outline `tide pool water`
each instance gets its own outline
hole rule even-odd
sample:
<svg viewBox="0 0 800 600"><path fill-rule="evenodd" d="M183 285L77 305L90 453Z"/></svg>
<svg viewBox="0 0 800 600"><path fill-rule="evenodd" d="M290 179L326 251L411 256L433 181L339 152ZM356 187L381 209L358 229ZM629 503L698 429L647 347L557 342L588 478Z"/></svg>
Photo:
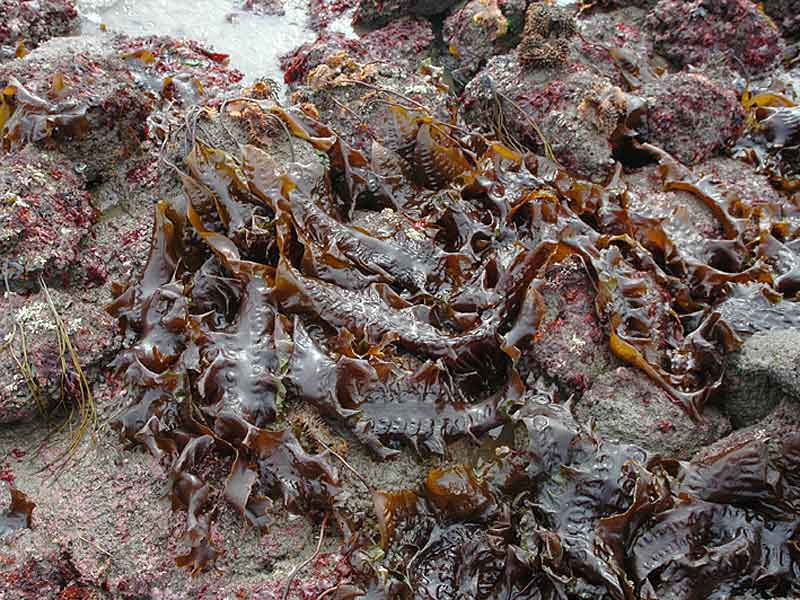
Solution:
<svg viewBox="0 0 800 600"><path fill-rule="evenodd" d="M78 0L77 5L83 19L83 30L87 33L97 31L102 22L111 30L134 36L153 35L165 35L195 39L218 52L229 54L232 66L244 72L248 80L266 77L282 82L278 57L315 38L316 34L308 27L308 4L306 0L285 0L285 15L262 15L242 10L236 0ZM352 36L348 15L344 15L334 25L334 29Z"/></svg>

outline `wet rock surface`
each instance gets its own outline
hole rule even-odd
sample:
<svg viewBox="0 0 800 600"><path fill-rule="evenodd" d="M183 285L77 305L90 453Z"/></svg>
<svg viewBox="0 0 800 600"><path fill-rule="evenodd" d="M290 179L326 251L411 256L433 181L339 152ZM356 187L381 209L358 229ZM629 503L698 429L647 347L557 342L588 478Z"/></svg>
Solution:
<svg viewBox="0 0 800 600"><path fill-rule="evenodd" d="M46 412L52 411L57 403L68 404L78 385L80 375L71 359L69 348L63 347L62 332L68 336L80 362L84 377L94 384L102 374L108 362L120 348L120 338L109 333L113 330L113 321L88 293L85 298L53 288L49 299L44 291L29 295L12 294L4 298L4 310L0 322L0 335L3 340L4 351L0 359L0 372L2 384L0 391L0 423L6 424L34 417L39 411Z"/></svg>
<svg viewBox="0 0 800 600"><path fill-rule="evenodd" d="M395 18L409 15L424 16L430 16L442 13L456 2L453 0L361 0L358 4L353 19L354 24L371 27L384 25Z"/></svg>
<svg viewBox="0 0 800 600"><path fill-rule="evenodd" d="M647 25L653 34L654 49L679 67L690 65L700 66L715 60L732 61L733 68L741 68L746 76L770 67L781 56L783 44L779 31L755 3L744 0L694 0L687 2L676 0L661 0L648 15Z"/></svg>
<svg viewBox="0 0 800 600"><path fill-rule="evenodd" d="M800 33L800 4L795 0L765 0L763 4L765 12L779 25L786 35L792 38L796 38Z"/></svg>
<svg viewBox="0 0 800 600"><path fill-rule="evenodd" d="M730 430L730 422L714 407L705 407L702 423L694 423L671 398L640 373L627 367L620 367L612 371L608 371L596 379L591 387L576 404L575 413L577 421L588 426L592 424L598 434L607 439L632 443L651 452L686 459L690 458L697 452L728 434Z"/></svg>
<svg viewBox="0 0 800 600"><path fill-rule="evenodd" d="M291 99L294 104L302 106L325 122L331 123L343 138L357 147L369 147L391 124L384 119L386 103L400 102L412 105L430 106L438 115L446 115L453 99L442 92L447 89L442 80L440 68L422 69L416 73L413 62L418 55L414 49L406 61L389 61L373 57L385 55L388 50L383 46L375 46L376 36L384 30L377 30L361 40L345 40L342 36L325 34L313 43L300 48L292 57L286 57L287 77L292 89Z"/></svg>
<svg viewBox="0 0 800 600"><path fill-rule="evenodd" d="M800 375L798 375L800 331L792 330L777 330L759 334L748 339L739 351L732 356L725 385L725 399L723 408L735 427L746 427L756 424L767 416L781 403L788 400L787 408L796 407L800 400Z"/></svg>
<svg viewBox="0 0 800 600"><path fill-rule="evenodd" d="M488 57L514 44L522 32L527 2L521 1L509 1L501 2L482 0L472 0L462 6L456 5L444 21L442 35L442 40L446 47L445 63L451 65L451 71L455 80L465 83L483 66Z"/></svg>
<svg viewBox="0 0 800 600"><path fill-rule="evenodd" d="M32 49L50 38L76 33L78 29L78 14L72 0L25 0L4 3L0 15L0 47L5 46L16 47L20 42Z"/></svg>
<svg viewBox="0 0 800 600"><path fill-rule="evenodd" d="M643 85L639 93L645 98L647 105L643 138L669 152L685 164L696 164L729 147L744 131L744 112L736 96L731 90L718 86L702 75L680 73L663 77Z"/></svg>
<svg viewBox="0 0 800 600"><path fill-rule="evenodd" d="M647 10L633 3L625 3L624 7L609 11L599 10L588 11L576 17L576 24L581 34L581 39L573 45L572 52L575 57L591 64L618 85L634 84L635 88L641 83L640 78L646 77L651 68L648 63L652 54L652 40L645 28L645 21Z"/></svg>
<svg viewBox="0 0 800 600"><path fill-rule="evenodd" d="M2 226L2 240L0 250L5 284L14 290L38 288L38 279L42 278L51 284L59 285L70 280L81 258L81 248L97 217L85 190L83 177L74 171L74 165L57 153L47 154L29 147L3 156L4 167L0 177L0 222Z"/></svg>
<svg viewBox="0 0 800 600"><path fill-rule="evenodd" d="M30 143L55 145L81 172L87 180L97 179L115 163L122 159L138 146L143 136L146 119L153 106L152 101L138 90L130 74L130 70L108 39L56 38L29 55L0 67L0 84L15 91L9 100L20 106L4 125L4 143L15 149Z"/></svg>
<svg viewBox="0 0 800 600"><path fill-rule="evenodd" d="M490 131L502 124L512 139L546 153L545 142L551 147L554 156L571 171L583 177L597 181L603 181L613 171L612 147L607 136L616 125L597 122L594 110L582 110L589 104L598 99L613 86L609 80L579 66L576 73L555 68L528 68L521 64L517 52L493 57L466 87L459 109L459 115L467 125Z"/></svg>
<svg viewBox="0 0 800 600"><path fill-rule="evenodd" d="M285 11L282 0L244 0L241 5L241 9L259 14L274 15L283 15Z"/></svg>
<svg viewBox="0 0 800 600"><path fill-rule="evenodd" d="M362 36L361 40L375 58L392 65L406 65L412 72L416 71L425 60L429 58L434 38L432 24L428 20L416 17L406 17L397 19L383 27L369 32Z"/></svg>
<svg viewBox="0 0 800 600"><path fill-rule="evenodd" d="M617 358L609 351L602 323L596 314L591 283L579 261L575 260L551 268L543 275L544 284L540 289L545 304L540 323L529 350L523 354L522 374L530 381L535 381L538 376L545 375L549 380L557 383L563 397L574 395L579 397L592 387L597 378L614 369L620 364Z"/></svg>

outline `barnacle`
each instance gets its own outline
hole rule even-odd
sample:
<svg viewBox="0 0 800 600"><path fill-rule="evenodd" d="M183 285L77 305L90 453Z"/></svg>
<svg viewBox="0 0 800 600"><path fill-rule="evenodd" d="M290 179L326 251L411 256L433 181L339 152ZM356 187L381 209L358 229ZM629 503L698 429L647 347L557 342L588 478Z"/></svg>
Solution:
<svg viewBox="0 0 800 600"><path fill-rule="evenodd" d="M264 529L276 505L326 521L339 507L339 480L330 458L346 454L335 433L345 430L382 460L410 448L422 455L445 455L456 438L482 439L492 452L479 464L435 468L421 490L372 491L386 568L365 570L353 585L381 594L402 593L422 598L661 597L669 579L677 579L677 597L690 598L693 585L711 599L754 588L794 592L797 480L757 444L695 464L654 457L640 448L601 439L575 422L567 405L558 405L551 389L524 383L515 366L534 340L544 309L541 278L553 264L578 260L594 285L595 306L614 354L647 374L695 419L721 381L726 356L746 336L771 326L800 324L797 207L789 201L751 202L709 178L699 178L658 148L641 146L659 160L664 189L690 193L711 210L720 238L697 243L684 224L668 224L647 214L618 177L605 186L578 180L546 158L526 155L432 117L420 107L389 106L383 135L367 153L351 147L310 112L256 100L247 104L256 119L273 120L327 157L320 165L280 164L266 151L249 145L230 155L197 142L186 160L185 197L156 207L151 252L139 282L119 292L109 310L119 318L128 343L114 364L139 392L116 424L126 440L143 444L170 468L174 508L186 511L189 549L178 561L195 572L210 565L221 550L211 543L210 482L202 479L204 456L219 449L232 459L223 495L255 528ZM600 126L622 132L634 107L620 90L609 89L590 99ZM570 33L570 24L551 20L534 23L559 39ZM514 422L528 432L527 446L506 441ZM368 535L353 535L350 543L369 546ZM785 460L797 462L796 439Z"/></svg>
<svg viewBox="0 0 800 600"><path fill-rule="evenodd" d="M522 38L518 49L520 60L523 64L532 66L536 68L548 68L562 66L567 60L569 39L576 33L576 27L574 19L564 9L544 3L535 3L530 5L527 11Z"/></svg>
<svg viewBox="0 0 800 600"><path fill-rule="evenodd" d="M475 23L483 27L488 26L494 26L494 30L492 34L494 40L503 36L508 32L508 20L498 6L498 0L479 0L485 7L474 15L473 19Z"/></svg>

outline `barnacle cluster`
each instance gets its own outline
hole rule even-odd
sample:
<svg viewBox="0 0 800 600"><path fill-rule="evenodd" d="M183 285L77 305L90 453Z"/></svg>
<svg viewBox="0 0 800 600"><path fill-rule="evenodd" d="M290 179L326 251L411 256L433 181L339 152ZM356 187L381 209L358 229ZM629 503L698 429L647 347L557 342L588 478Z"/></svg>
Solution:
<svg viewBox="0 0 800 600"><path fill-rule="evenodd" d="M576 26L574 18L564 9L544 3L532 3L527 10L522 38L518 50L521 63L536 68L550 68L564 65L567 61L569 40L576 34Z"/></svg>
<svg viewBox="0 0 800 600"><path fill-rule="evenodd" d="M379 568L373 554L357 552L374 543L367 530L348 536L356 575L350 583L371 597L460 598L659 598L665 584L675 585L676 598L721 598L746 590L798 592L797 561L799 439L763 439L696 463L678 463L631 446L603 441L575 423L568 408L543 387L526 385L515 368L536 333L542 313L541 278L548 266L578 258L596 288L596 307L615 355L646 373L695 419L720 383L727 353L745 336L776 324L800 325L798 240L800 208L791 202L754 203L693 174L656 147L640 147L660 161L664 189L690 192L714 212L721 238L701 243L680 228L634 211L631 191L616 177L605 186L578 180L546 158L520 154L490 139L436 119L418 106L389 105L384 136L367 151L355 150L307 111L285 109L269 101L249 102L326 156L325 167L277 163L265 150L245 145L236 156L197 142L185 161L184 198L157 206L150 257L139 282L119 292L111 308L129 339L115 365L139 392L118 423L124 437L142 444L171 465L173 505L187 511L191 550L178 561L196 571L208 565L219 551L211 542L206 503L210 486L199 477L197 463L212 449L232 458L224 496L257 527L264 528L274 502L315 518L338 511L339 476L313 417L287 418L295 407L313 409L385 460L409 447L422 454L446 454L449 441L491 432L491 457L482 465L433 470L423 490L373 494L385 555ZM521 446L503 432L514 423L527 429L529 441ZM776 443L785 449L780 459L770 450Z"/></svg>

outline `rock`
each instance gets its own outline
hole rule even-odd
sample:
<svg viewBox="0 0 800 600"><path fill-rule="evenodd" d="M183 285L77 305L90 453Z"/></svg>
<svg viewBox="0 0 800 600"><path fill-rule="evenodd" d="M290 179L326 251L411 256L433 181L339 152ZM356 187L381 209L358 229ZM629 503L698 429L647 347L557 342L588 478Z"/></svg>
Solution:
<svg viewBox="0 0 800 600"><path fill-rule="evenodd" d="M266 15L284 15L285 11L284 7L283 0L244 0L241 5L241 9L252 13Z"/></svg>
<svg viewBox="0 0 800 600"><path fill-rule="evenodd" d="M370 51L362 41L348 38L340 32L322 32L315 41L303 44L292 52L281 57L280 62L281 68L284 72L284 82L289 85L291 89L304 83L311 70L328 61L333 57L343 52L355 60L364 60L370 55Z"/></svg>
<svg viewBox="0 0 800 600"><path fill-rule="evenodd" d="M384 27L367 33L361 38L362 43L366 46L373 56L392 65L405 66L414 72L429 55L434 38L432 25L429 20L413 17L404 17L393 21Z"/></svg>
<svg viewBox="0 0 800 600"><path fill-rule="evenodd" d="M24 43L28 48L33 48L53 37L70 35L76 33L79 27L78 15L72 0L5 0L0 13L0 46L15 46L20 42Z"/></svg>
<svg viewBox="0 0 800 600"><path fill-rule="evenodd" d="M647 26L653 36L654 49L678 67L699 66L715 61L728 62L734 69L741 69L744 76L760 74L779 59L783 51L783 44L779 31L755 3L747 0L661 0L647 16Z"/></svg>
<svg viewBox="0 0 800 600"><path fill-rule="evenodd" d="M441 58L456 81L466 83L483 66L490 56L513 45L518 40L522 30L527 2L523 0L513 0L502 2L495 0L471 0L463 6L456 5L444 22L442 36L448 52Z"/></svg>
<svg viewBox="0 0 800 600"><path fill-rule="evenodd" d="M572 175L598 182L608 180L616 158L631 167L639 167L640 163L629 164L625 142L628 131L635 131L638 139L661 147L686 164L698 163L721 151L738 139L744 129L745 115L736 94L699 73L676 73L658 77L643 58L639 64L627 64L627 56L637 56L649 48L639 33L626 33L621 42L629 44L613 59L610 45L595 43L570 34L572 28L559 12L533 5L529 11L528 26L517 51L493 57L466 87L462 96L459 117L468 124L492 133L499 126L505 142L522 144L540 154L547 152L542 137L549 143L556 158ZM587 32L610 30L626 24L617 17L584 23ZM622 91L634 87L634 92Z"/></svg>
<svg viewBox="0 0 800 600"><path fill-rule="evenodd" d="M747 199L754 205L774 203L781 204L786 202L786 197L774 188L766 175L760 172L753 166L740 160L724 157L715 157L693 167L692 172L699 177L712 177L716 181Z"/></svg>
<svg viewBox="0 0 800 600"><path fill-rule="evenodd" d="M564 167L576 176L598 182L607 179L613 171L612 147L607 129L596 122L594 111L583 110L587 104L597 103L603 95L614 87L608 79L591 72L586 65L574 64L567 68L528 69L522 66L516 52L493 57L466 87L461 97L459 117L471 127L493 132L500 118L507 131L514 139L541 154L546 151L536 127L551 146L555 156Z"/></svg>
<svg viewBox="0 0 800 600"><path fill-rule="evenodd" d="M628 188L628 207L630 211L642 216L659 220L668 236L679 248L684 257L703 262L708 262L709 244L723 237L722 227L710 208L694 195L688 192L675 190L665 191L663 187L663 180L656 166L650 165L623 175L623 180Z"/></svg>
<svg viewBox="0 0 800 600"><path fill-rule="evenodd" d="M174 117L185 108L240 80L241 74L225 67L226 57L207 51L196 43L160 37L130 39L124 36L97 35L52 39L25 57L0 66L0 87L12 86L15 111L4 125L3 136L6 147L19 148L29 143L54 147L68 158L84 175L88 183L96 183L137 152L150 134L157 136L161 128L158 123L148 123L148 118L161 104L170 108L159 117L162 122Z"/></svg>
<svg viewBox="0 0 800 600"><path fill-rule="evenodd" d="M544 275L545 284L540 291L544 299L544 313L530 348L523 352L521 373L530 382L542 374L558 384L562 396L566 398L574 394L580 395L590 388L596 379L621 364L611 352L594 304L595 296L591 282L579 260L573 258L549 268Z"/></svg>
<svg viewBox="0 0 800 600"><path fill-rule="evenodd" d="M55 318L43 291L29 296L10 293L4 300L4 307L0 314L0 338L4 346L0 361L0 423L5 424L32 417L38 409L49 410L60 400L62 385L66 395L65 401L70 402L78 384L77 373L68 354L64 356L67 366L66 372L62 368L62 355ZM120 347L120 338L112 334L114 321L100 306L82 299L79 294L50 289L50 293L55 308L63 323L87 380L92 381Z"/></svg>
<svg viewBox="0 0 800 600"><path fill-rule="evenodd" d="M701 74L691 73L675 73L644 83L638 92L648 104L643 124L637 129L644 140L665 150L685 164L696 164L721 151L737 140L744 130L745 118L744 111L734 92L719 86Z"/></svg>
<svg viewBox="0 0 800 600"><path fill-rule="evenodd" d="M637 445L649 451L687 460L703 447L716 441L730 431L730 423L715 407L707 406L703 412L703 423L694 423L687 415L669 396L643 373L630 367L621 367L600 376L575 407L576 420L585 424L593 422L598 433L603 437Z"/></svg>
<svg viewBox="0 0 800 600"><path fill-rule="evenodd" d="M372 141L385 139L389 123L386 118L386 103L396 103L407 106L414 103L427 107L428 111L439 119L448 120L450 113L447 103L453 101L441 79L441 69L430 68L425 72L416 74L401 66L374 61L362 42L354 42L355 53L340 48L337 52L324 33L315 45L298 52L286 73L287 81L293 77L291 101L312 111L316 118L329 125L348 143L362 149L371 147Z"/></svg>
<svg viewBox="0 0 800 600"><path fill-rule="evenodd" d="M786 448L794 437L796 447L798 437L800 433L800 412L795 401L781 401L770 414L758 423L734 431L725 437L699 451L693 458L694 462L702 461L708 457L724 453L751 443L766 440L770 462L778 465L782 463L786 454Z"/></svg>
<svg viewBox="0 0 800 600"><path fill-rule="evenodd" d="M659 0L599 0L594 4L606 9L613 9L631 7L646 8L650 8L656 5Z"/></svg>
<svg viewBox="0 0 800 600"><path fill-rule="evenodd" d="M83 190L84 180L75 170L73 165L56 153L45 153L32 146L2 156L3 168L0 172L0 258L5 280L12 290L25 289L37 289L40 276L51 285L61 286L69 282L72 270L81 259L81 243L89 234L95 215L89 201L89 195Z"/></svg>
<svg viewBox="0 0 800 600"><path fill-rule="evenodd" d="M319 32L327 27L335 19L357 6L359 0L310 0L308 12L309 16L309 26L315 31Z"/></svg>
<svg viewBox="0 0 800 600"><path fill-rule="evenodd" d="M786 36L795 38L800 36L800 0L762 0L762 4L766 13L776 22Z"/></svg>
<svg viewBox="0 0 800 600"><path fill-rule="evenodd" d="M757 334L747 339L739 350L731 355L725 377L722 393L724 410L729 417L734 427L739 428L754 425L770 413L784 400L793 400L795 410L800 411L800 350L800 331L788 329L771 331Z"/></svg>
<svg viewBox="0 0 800 600"><path fill-rule="evenodd" d="M649 33L643 29L647 11L632 2L629 6L608 11L593 10L584 12L575 18L581 38L572 51L575 59L591 65L616 84L626 89L640 80L651 70L650 63L652 52L652 43Z"/></svg>
<svg viewBox="0 0 800 600"><path fill-rule="evenodd" d="M630 211L639 215L659 220L668 236L678 247L683 256L730 272L744 270L744 265L727 263L731 258L719 253L716 241L724 238L724 232L720 222L709 207L693 194L678 190L665 191L662 177L657 166L649 165L624 174L623 179L628 188L627 206ZM724 157L715 157L691 168L692 173L696 178L711 177L722 192L738 194L757 205L774 203L779 205L785 201L772 186L765 175L756 172L755 168L741 161Z"/></svg>
<svg viewBox="0 0 800 600"><path fill-rule="evenodd" d="M457 0L360 0L353 18L353 24L359 26L374 27L384 25L398 17L411 15L422 16L430 16L442 13L455 4Z"/></svg>
<svg viewBox="0 0 800 600"><path fill-rule="evenodd" d="M113 164L128 155L143 139L146 120L154 103L136 87L130 74L130 69L112 48L100 38L55 38L25 57L0 67L0 86L23 86L16 93L18 105L3 131L6 144L18 148L30 143L54 145L75 163L89 181L96 179ZM19 102L26 91L39 99Z"/></svg>

